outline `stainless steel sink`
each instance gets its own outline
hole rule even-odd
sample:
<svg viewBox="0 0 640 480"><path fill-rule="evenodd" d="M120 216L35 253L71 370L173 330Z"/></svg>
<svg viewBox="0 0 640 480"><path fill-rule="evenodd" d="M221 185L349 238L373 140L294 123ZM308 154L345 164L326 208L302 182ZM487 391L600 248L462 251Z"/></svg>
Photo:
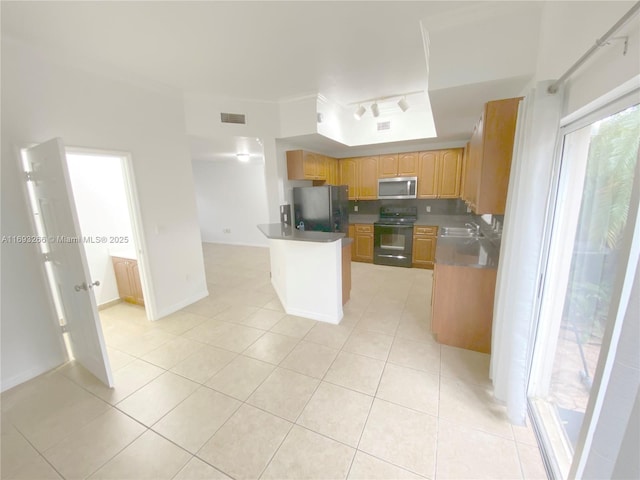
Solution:
<svg viewBox="0 0 640 480"><path fill-rule="evenodd" d="M483 234L470 227L442 227L440 230L440 236L445 237L470 238L478 238L483 237Z"/></svg>

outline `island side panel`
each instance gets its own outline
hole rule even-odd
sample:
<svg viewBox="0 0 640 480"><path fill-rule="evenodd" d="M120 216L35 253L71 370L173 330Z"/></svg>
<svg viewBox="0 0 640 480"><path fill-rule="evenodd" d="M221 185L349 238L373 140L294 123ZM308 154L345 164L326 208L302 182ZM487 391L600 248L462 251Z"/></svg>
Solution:
<svg viewBox="0 0 640 480"><path fill-rule="evenodd" d="M272 283L285 310L289 314L335 324L339 323L343 317L342 304L342 241L326 242L307 242L273 239L269 239L270 251Z"/></svg>
<svg viewBox="0 0 640 480"><path fill-rule="evenodd" d="M490 354L491 348L491 341L494 295L497 269L493 268L478 268L436 264L432 303L432 330L439 343ZM462 294L464 301L459 301Z"/></svg>
<svg viewBox="0 0 640 480"><path fill-rule="evenodd" d="M342 305L344 305L350 300L351 282L351 242L343 242L342 247L341 259L342 267Z"/></svg>

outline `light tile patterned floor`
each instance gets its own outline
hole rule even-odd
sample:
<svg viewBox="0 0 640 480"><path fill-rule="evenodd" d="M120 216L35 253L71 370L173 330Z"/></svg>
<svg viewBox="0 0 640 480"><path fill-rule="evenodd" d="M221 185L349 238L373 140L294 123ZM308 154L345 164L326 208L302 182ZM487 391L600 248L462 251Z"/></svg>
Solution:
<svg viewBox="0 0 640 480"><path fill-rule="evenodd" d="M115 390L107 389L80 366L72 362L2 394L2 478L215 479L234 478L307 479L477 479L546 478L531 429L509 425L503 408L492 399L488 355L437 345L429 331L432 272L352 263L353 290L341 325L334 326L285 314L270 284L268 250L259 248L204 244L205 261L210 297L157 322L147 322L142 308L122 303L100 313L116 382Z"/></svg>

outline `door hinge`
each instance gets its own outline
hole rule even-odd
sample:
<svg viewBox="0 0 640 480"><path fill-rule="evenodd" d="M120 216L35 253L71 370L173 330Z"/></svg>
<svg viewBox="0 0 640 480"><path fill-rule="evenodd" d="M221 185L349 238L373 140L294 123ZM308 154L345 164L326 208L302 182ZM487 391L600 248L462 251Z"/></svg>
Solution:
<svg viewBox="0 0 640 480"><path fill-rule="evenodd" d="M35 179L33 173L34 172L24 172L24 176L26 181L28 182L31 181L31 182L35 181Z"/></svg>
<svg viewBox="0 0 640 480"><path fill-rule="evenodd" d="M61 333L67 333L69 332L68 325L66 324L62 324L60 325Z"/></svg>

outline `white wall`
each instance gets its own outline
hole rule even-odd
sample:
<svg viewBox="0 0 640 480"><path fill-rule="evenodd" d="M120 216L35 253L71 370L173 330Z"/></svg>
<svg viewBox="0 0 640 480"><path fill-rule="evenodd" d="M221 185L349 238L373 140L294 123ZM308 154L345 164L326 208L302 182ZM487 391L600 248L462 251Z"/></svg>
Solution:
<svg viewBox="0 0 640 480"><path fill-rule="evenodd" d="M607 31L632 7L635 2L602 2L578 1L576 2L546 2L543 9L536 77L539 80L557 79L570 67ZM623 56L622 42L615 42L611 45L603 47L568 80L565 91L565 113L571 113L623 83L639 73L640 61L638 30L640 20L637 15L629 24L632 30L629 40L629 51ZM613 36L623 35L619 33Z"/></svg>
<svg viewBox="0 0 640 480"><path fill-rule="evenodd" d="M93 288L97 303L101 305L118 299L119 295L112 263L112 255L124 250L132 253L135 259L135 248L123 175L121 158L91 155L67 154L67 161L80 228L83 236L128 239L127 243L91 243L87 242L83 244L86 254L92 281L100 280L100 285Z"/></svg>
<svg viewBox="0 0 640 480"><path fill-rule="evenodd" d="M280 131L278 105L273 102L265 102L217 98L210 95L193 93L186 93L184 97L184 103L186 130L189 135L212 139L220 138L225 135L239 137L252 137L260 139L263 146L265 181L265 193L259 203L266 204L268 218L267 223L279 222L279 206L283 199L282 184L283 180L286 176L286 164L284 170L276 155L275 140ZM220 123L220 112L246 114L246 125ZM209 218L220 214L214 211L199 211L200 218ZM254 193L239 186L238 195L247 195L255 197ZM252 238L238 238L238 243L252 244ZM203 196L203 192L198 192L199 197Z"/></svg>
<svg viewBox="0 0 640 480"><path fill-rule="evenodd" d="M196 161L192 163L195 182L198 215L203 241L208 242L263 246L269 245L266 238L258 229L256 225L270 223L266 199L265 166L262 161L252 161L245 163L231 161ZM225 233L223 229L229 229L231 233Z"/></svg>
<svg viewBox="0 0 640 480"><path fill-rule="evenodd" d="M161 317L207 295L200 234L197 218L193 178L186 139L182 98L175 94L133 86L69 67L58 65L10 39L2 38L2 234L32 234L21 189L16 157L17 148L61 136L67 145L131 152L142 219L142 230L146 241L151 285L155 292L156 303L148 306ZM59 345L59 334L55 331L37 254L34 248L2 244L2 387L25 380L59 364L64 358Z"/></svg>
<svg viewBox="0 0 640 480"><path fill-rule="evenodd" d="M318 95L311 95L302 98L279 102L279 114L280 120L278 137L283 138L313 134L317 132L319 127L317 121L317 99Z"/></svg>

